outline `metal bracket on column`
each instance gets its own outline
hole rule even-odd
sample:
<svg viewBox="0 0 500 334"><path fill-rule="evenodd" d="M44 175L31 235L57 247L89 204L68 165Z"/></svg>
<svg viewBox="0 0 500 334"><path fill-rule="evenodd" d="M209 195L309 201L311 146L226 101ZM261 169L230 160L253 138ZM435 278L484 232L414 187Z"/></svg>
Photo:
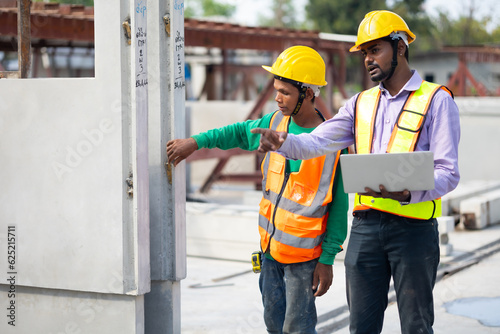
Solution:
<svg viewBox="0 0 500 334"><path fill-rule="evenodd" d="M126 40L128 45L131 45L131 20L129 16L122 24L122 28L123 27Z"/></svg>
<svg viewBox="0 0 500 334"><path fill-rule="evenodd" d="M129 177L125 179L127 186L127 193L130 198L134 197L133 196L133 176L132 171L129 175Z"/></svg>
<svg viewBox="0 0 500 334"><path fill-rule="evenodd" d="M164 164L168 180L168 181L171 186L172 182L172 165L170 163L166 162L164 163L166 164Z"/></svg>
<svg viewBox="0 0 500 334"><path fill-rule="evenodd" d="M163 21L165 26L165 30L167 34L167 35L169 38L171 34L170 31L170 18L169 14L167 14L163 16Z"/></svg>

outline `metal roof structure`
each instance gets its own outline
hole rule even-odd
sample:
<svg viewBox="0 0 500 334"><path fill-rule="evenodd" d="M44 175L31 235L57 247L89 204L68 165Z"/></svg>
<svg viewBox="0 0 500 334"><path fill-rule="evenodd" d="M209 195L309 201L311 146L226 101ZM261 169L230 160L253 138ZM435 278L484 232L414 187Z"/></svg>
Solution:
<svg viewBox="0 0 500 334"><path fill-rule="evenodd" d="M349 36L319 33L319 31L286 29L288 28L242 26L230 23L200 20L186 18L184 26L185 30L186 46L194 46L217 47L223 49L247 49L277 51L281 51L292 45L303 45L311 47L319 51L330 52L345 52L353 45L355 38ZM332 39L332 36L338 36L339 40Z"/></svg>
<svg viewBox="0 0 500 334"><path fill-rule="evenodd" d="M203 20L197 20L186 18L184 26L184 42L186 47L193 46L202 46L208 48L221 48L224 57L226 50L243 49L274 51L281 51L292 45L305 45L314 48L325 56L329 78L330 88L336 85L343 96L348 97L344 90L345 76L345 64L348 50L356 40L353 36L326 34L314 31L267 27L251 27L228 23ZM31 4L31 46L34 50L44 47L94 47L94 8L81 5L73 5L35 2ZM0 0L0 51L13 52L17 51L16 42L18 27L17 16L18 8L16 0ZM227 68L221 70L226 73Z"/></svg>
<svg viewBox="0 0 500 334"><path fill-rule="evenodd" d="M36 48L46 46L86 46L93 47L94 41L94 8L81 5L72 5L53 3L49 3L33 2L31 6L31 47ZM16 0L0 0L0 50L5 51L13 51L11 39L17 37L17 9Z"/></svg>
<svg viewBox="0 0 500 334"><path fill-rule="evenodd" d="M299 30L282 28L241 26L236 24L185 18L185 46L195 46L216 47L224 49L249 49L279 51L291 45L301 44L325 51L346 51L354 42L348 38L336 41L317 31ZM93 44L94 38L94 8L81 5L74 5L34 2L31 6L31 34L33 47L49 44L55 46L65 46L79 44ZM17 37L17 9L16 0L0 0L0 35L3 42L0 46L0 50L5 50L11 48L11 43L5 44L6 37ZM344 36L329 34L333 36Z"/></svg>

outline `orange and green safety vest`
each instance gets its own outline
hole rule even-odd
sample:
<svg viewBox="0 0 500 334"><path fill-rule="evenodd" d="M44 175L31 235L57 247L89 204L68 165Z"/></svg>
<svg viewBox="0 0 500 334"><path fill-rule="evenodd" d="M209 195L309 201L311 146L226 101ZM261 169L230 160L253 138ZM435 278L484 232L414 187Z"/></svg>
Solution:
<svg viewBox="0 0 500 334"><path fill-rule="evenodd" d="M268 252L277 261L283 263L295 263L308 261L319 257L322 251L321 244L326 230L329 206L332 201L335 175L340 152L307 160L303 160L299 171L290 173L286 172L286 158L279 154L272 152L267 153L261 166L263 177L262 185L264 194L260 203L259 218L259 231L261 238L261 247L264 253ZM280 112L276 112L271 121L270 128L279 131L286 131L290 120L290 116L285 116Z"/></svg>

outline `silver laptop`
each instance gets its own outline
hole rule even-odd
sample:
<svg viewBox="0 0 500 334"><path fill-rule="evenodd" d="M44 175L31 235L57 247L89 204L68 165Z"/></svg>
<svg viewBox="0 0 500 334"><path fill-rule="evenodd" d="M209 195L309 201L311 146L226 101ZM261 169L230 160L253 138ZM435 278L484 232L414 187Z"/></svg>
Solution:
<svg viewBox="0 0 500 334"><path fill-rule="evenodd" d="M347 193L365 192L365 186L379 192L379 185L384 185L388 191L402 191L406 189L413 191L434 189L434 161L433 152L427 151L417 151L419 152L401 153L361 154L353 154L341 155L340 160L343 178L344 190Z"/></svg>

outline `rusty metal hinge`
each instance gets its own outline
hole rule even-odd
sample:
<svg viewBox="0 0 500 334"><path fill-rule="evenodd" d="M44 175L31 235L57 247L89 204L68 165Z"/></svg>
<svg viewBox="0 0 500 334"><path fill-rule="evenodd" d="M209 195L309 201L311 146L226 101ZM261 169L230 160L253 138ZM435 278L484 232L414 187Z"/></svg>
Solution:
<svg viewBox="0 0 500 334"><path fill-rule="evenodd" d="M131 45L131 20L129 16L122 24L122 26L124 30L125 37L128 45Z"/></svg>
<svg viewBox="0 0 500 334"><path fill-rule="evenodd" d="M167 14L163 16L163 21L165 26L165 30L167 34L167 35L169 38L171 34L170 23L171 23L169 14Z"/></svg>
<svg viewBox="0 0 500 334"><path fill-rule="evenodd" d="M129 177L125 179L125 181L127 185L127 193L130 198L133 198L133 174L134 173L130 172Z"/></svg>
<svg viewBox="0 0 500 334"><path fill-rule="evenodd" d="M165 162L164 166L166 171L167 178L170 185L172 184L172 165L170 163L166 162Z"/></svg>

